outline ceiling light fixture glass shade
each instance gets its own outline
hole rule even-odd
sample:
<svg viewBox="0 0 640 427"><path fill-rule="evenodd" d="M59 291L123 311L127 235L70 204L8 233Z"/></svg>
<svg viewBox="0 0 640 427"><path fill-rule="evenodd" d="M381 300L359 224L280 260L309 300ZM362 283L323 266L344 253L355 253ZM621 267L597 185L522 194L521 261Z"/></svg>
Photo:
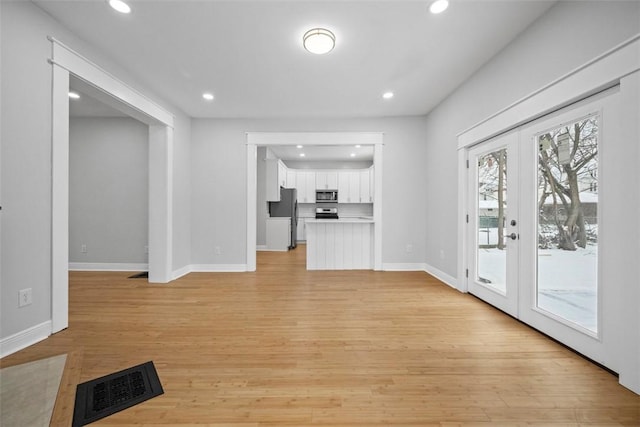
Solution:
<svg viewBox="0 0 640 427"><path fill-rule="evenodd" d="M127 14L131 12L131 8L128 4L121 0L109 0L109 5L118 12Z"/></svg>
<svg viewBox="0 0 640 427"><path fill-rule="evenodd" d="M308 51L315 54L325 54L331 51L335 46L335 35L329 30L322 28L315 28L306 32L303 37L303 46Z"/></svg>
<svg viewBox="0 0 640 427"><path fill-rule="evenodd" d="M449 1L447 0L436 0L431 4L429 9L431 13L436 14L442 13L443 12L447 9L449 5Z"/></svg>

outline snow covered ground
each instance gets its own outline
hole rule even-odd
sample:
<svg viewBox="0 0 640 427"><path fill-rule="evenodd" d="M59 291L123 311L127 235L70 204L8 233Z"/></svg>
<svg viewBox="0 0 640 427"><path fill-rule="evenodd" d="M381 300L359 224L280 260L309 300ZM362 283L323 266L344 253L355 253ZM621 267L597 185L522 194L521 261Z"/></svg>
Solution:
<svg viewBox="0 0 640 427"><path fill-rule="evenodd" d="M597 331L597 246L589 245L584 249L579 248L575 251L567 251L556 249L539 249L538 254L538 307L566 319L592 331ZM478 267L479 277L491 281L485 284L506 293L505 277L506 273L506 250L492 249L478 249Z"/></svg>

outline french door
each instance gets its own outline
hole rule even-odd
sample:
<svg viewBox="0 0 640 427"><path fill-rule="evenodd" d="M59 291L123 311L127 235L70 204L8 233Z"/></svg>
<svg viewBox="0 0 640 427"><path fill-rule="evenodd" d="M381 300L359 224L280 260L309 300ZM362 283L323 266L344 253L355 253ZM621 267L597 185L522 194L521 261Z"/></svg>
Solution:
<svg viewBox="0 0 640 427"><path fill-rule="evenodd" d="M468 196L469 215L467 240L469 266L467 283L469 292L611 369L616 370L616 336L611 319L617 315L602 302L616 298L602 283L602 243L607 241L607 230L603 223L602 200L606 200L607 192L616 191L607 181L607 174L616 165L606 159L607 148L616 145L619 130L617 90L614 88L544 117L468 150Z"/></svg>
<svg viewBox="0 0 640 427"><path fill-rule="evenodd" d="M518 311L518 211L519 207L518 196L518 135L516 131L494 139L469 151L469 204L471 213L467 219L472 231L469 236L471 253L469 257L468 282L468 291L516 318Z"/></svg>

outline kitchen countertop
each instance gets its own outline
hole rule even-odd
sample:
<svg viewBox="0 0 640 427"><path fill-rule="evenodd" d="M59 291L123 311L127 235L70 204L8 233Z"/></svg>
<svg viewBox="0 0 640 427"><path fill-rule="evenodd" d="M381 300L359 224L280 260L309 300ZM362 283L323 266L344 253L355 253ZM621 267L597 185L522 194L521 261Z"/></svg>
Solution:
<svg viewBox="0 0 640 427"><path fill-rule="evenodd" d="M308 218L304 219L306 224L319 223L324 223L322 224L331 223L355 223L372 224L376 221L371 217L341 217L338 219L331 219L323 218L325 219Z"/></svg>

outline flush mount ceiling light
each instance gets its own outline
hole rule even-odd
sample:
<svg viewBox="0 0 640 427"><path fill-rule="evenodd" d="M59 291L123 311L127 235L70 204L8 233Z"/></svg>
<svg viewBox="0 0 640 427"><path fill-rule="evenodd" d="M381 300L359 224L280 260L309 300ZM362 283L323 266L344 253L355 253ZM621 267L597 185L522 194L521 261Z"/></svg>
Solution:
<svg viewBox="0 0 640 427"><path fill-rule="evenodd" d="M389 99L393 98L394 94L393 92L386 92L382 95L383 99Z"/></svg>
<svg viewBox="0 0 640 427"><path fill-rule="evenodd" d="M214 95L210 93L203 93L202 98L208 101L212 101L214 99Z"/></svg>
<svg viewBox="0 0 640 427"><path fill-rule="evenodd" d="M121 13L127 14L131 12L131 8L128 4L121 0L109 0L109 4L112 8Z"/></svg>
<svg viewBox="0 0 640 427"><path fill-rule="evenodd" d="M301 149L304 147L301 145L297 145L296 148Z"/></svg>
<svg viewBox="0 0 640 427"><path fill-rule="evenodd" d="M432 3L431 4L429 8L430 12L434 14L438 14L443 12L447 9L449 5L449 1L447 0L437 0Z"/></svg>
<svg viewBox="0 0 640 427"><path fill-rule="evenodd" d="M315 54L325 54L331 51L335 46L335 35L329 30L322 28L315 28L306 32L303 37L303 46L308 51Z"/></svg>
<svg viewBox="0 0 640 427"><path fill-rule="evenodd" d="M301 157L305 157L305 153L300 153L299 156Z"/></svg>
<svg viewBox="0 0 640 427"><path fill-rule="evenodd" d="M75 100L80 98L80 95L77 93L73 92L69 92L68 95L70 99L74 99Z"/></svg>
<svg viewBox="0 0 640 427"><path fill-rule="evenodd" d="M354 157L357 155L354 153L350 153L350 157Z"/></svg>

